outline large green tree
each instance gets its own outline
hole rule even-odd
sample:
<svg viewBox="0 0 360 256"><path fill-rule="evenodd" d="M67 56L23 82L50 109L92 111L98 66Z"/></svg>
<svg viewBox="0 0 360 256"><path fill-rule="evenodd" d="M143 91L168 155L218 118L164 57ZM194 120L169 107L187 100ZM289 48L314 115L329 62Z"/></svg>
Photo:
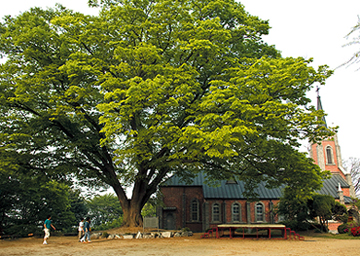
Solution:
<svg viewBox="0 0 360 256"><path fill-rule="evenodd" d="M47 173L60 174L64 177L75 177L87 186L112 186L122 206L124 225L135 226L142 224L141 210L160 183L170 175L175 173L187 179L201 169L207 173L209 180L234 176L247 182L250 196L253 185L264 179L271 186L285 185L302 193L320 188L321 170L296 150L300 139L307 138L314 142L329 131L320 125L323 112L314 109L306 95L314 83L323 83L330 74L326 67L312 68L309 61L302 58L282 58L277 50L262 41L262 36L269 32L269 23L247 13L242 5L232 0L156 1L140 0L108 1L88 1L93 5L99 5L102 9L98 16L89 16L70 11L61 6L45 10L34 8L16 17L6 17L0 27L0 53L8 58L0 68L0 94L2 145L10 151L21 151L26 163L34 169ZM128 197L125 190L132 187L132 195ZM305 177L312 182L304 186Z"/></svg>

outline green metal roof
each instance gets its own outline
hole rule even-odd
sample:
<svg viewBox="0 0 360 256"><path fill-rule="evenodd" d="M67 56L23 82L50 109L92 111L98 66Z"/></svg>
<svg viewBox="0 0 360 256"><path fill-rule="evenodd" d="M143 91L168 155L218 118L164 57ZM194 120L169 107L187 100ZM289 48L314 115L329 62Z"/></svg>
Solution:
<svg viewBox="0 0 360 256"><path fill-rule="evenodd" d="M210 186L206 184L206 177L203 173L199 173L192 181L192 182L188 184L184 182L177 176L173 176L161 186L202 186L203 190L204 198L209 199L247 199L243 195L245 189L245 185L243 181L236 181L236 183L229 183L225 180L219 181L217 186ZM283 187L273 189L269 189L265 188L265 184L263 181L258 187L253 190L259 195L259 199L277 199L282 195L281 191Z"/></svg>
<svg viewBox="0 0 360 256"><path fill-rule="evenodd" d="M338 192L338 187L340 183L342 189L343 188L347 188L351 187L349 185L341 175L337 174L333 174L331 178L323 181L323 186L320 190L319 193L322 194L329 195L335 198L335 199L339 199ZM350 197L344 196L345 203L349 203L352 201Z"/></svg>
<svg viewBox="0 0 360 256"><path fill-rule="evenodd" d="M236 181L236 183L229 183L225 180L219 181L217 186L210 186L206 184L206 177L201 171L192 181L191 183L186 183L182 181L179 177L175 175L170 178L164 183L160 186L191 186L202 187L205 200L206 199L247 199L243 194L245 190L245 185L243 181ZM335 174L329 179L324 180L323 186L319 192L321 194L325 194L333 196L336 199L340 199L337 192L339 183L342 188L349 188L348 183L339 175ZM284 186L281 186L277 188L271 189L266 188L266 182L261 182L258 187L253 190L258 194L258 199L278 199L281 197ZM352 200L348 197L344 197L347 204Z"/></svg>

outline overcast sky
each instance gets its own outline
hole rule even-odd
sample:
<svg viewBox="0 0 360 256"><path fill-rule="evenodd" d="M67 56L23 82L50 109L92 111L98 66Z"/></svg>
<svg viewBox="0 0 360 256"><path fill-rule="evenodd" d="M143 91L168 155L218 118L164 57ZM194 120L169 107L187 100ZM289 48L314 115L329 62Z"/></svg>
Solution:
<svg viewBox="0 0 360 256"><path fill-rule="evenodd" d="M360 12L360 0L333 1L325 0L291 0L243 0L242 3L250 14L255 15L265 20L269 20L271 28L269 35L265 37L265 41L276 46L282 53L283 57L295 57L314 58L313 67L326 64L336 71L327 81L326 85L320 87L320 94L323 108L328 115L326 119L328 126L339 126L338 136L343 159L347 160L350 156L360 158L360 152L358 146L360 142L359 128L360 124L359 114L360 100L360 85L359 81L360 75L360 63L358 66L338 67L350 59L352 55L360 45L343 47L352 40L345 37L357 23ZM308 95L316 105L316 93L314 88Z"/></svg>
<svg viewBox="0 0 360 256"><path fill-rule="evenodd" d="M349 42L345 37L357 23L360 12L360 0L333 1L325 0L270 0L242 0L241 2L249 13L269 22L271 27L270 34L263 39L274 46L282 52L283 57L295 57L314 58L313 67L325 64L329 65L331 69L336 69L334 75L328 79L325 86L321 86L320 93L323 108L328 115L326 119L329 126L339 126L338 135L343 159L347 160L350 156L360 158L360 154L357 145L360 145L359 127L360 122L358 113L360 101L359 97L360 89L359 83L360 71L356 71L360 66L338 67L349 59L356 50L356 47L342 47ZM17 15L35 6L52 7L58 2L68 8L88 14L96 14L96 10L87 8L87 0L12 0L2 3L0 10L0 16L9 15ZM316 93L314 88L308 95L316 105Z"/></svg>

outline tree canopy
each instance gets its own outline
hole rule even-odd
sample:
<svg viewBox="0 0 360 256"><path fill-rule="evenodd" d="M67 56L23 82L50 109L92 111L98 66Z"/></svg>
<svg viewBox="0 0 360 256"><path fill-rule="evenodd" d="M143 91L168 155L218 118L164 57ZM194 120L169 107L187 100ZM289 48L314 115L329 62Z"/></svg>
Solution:
<svg viewBox="0 0 360 256"><path fill-rule="evenodd" d="M315 110L306 94L315 83L323 84L332 72L322 65L316 71L310 64L312 59L294 58L282 58L278 50L262 41L262 36L269 32L269 23L246 12L241 4L231 0L165 1L132 0L114 1L88 1L92 5L102 6L98 16L91 16L71 11L59 5L52 9L33 8L16 17L5 17L0 26L0 51L7 61L0 66L1 147L8 152L17 152L28 172L56 176L63 179L75 178L87 186L109 186L113 188L121 204L124 215L124 225L136 226L142 223L141 210L160 183L170 175L176 173L185 179L190 178L198 171L205 171L210 179L228 178L232 176L247 181L249 195L254 184L264 179L271 187L283 184L304 194L320 187L322 174L319 168L297 150L301 138L315 142L331 132L321 125L324 112ZM132 197L128 197L125 190L132 187Z"/></svg>

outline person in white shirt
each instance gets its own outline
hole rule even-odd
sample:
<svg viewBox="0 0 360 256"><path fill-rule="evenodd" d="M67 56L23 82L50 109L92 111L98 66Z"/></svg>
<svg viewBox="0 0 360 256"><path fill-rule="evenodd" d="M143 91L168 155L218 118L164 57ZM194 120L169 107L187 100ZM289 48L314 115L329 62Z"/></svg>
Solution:
<svg viewBox="0 0 360 256"><path fill-rule="evenodd" d="M78 231L78 236L79 242L80 240L84 234L85 233L84 230L84 218L81 218L81 221L79 222Z"/></svg>

